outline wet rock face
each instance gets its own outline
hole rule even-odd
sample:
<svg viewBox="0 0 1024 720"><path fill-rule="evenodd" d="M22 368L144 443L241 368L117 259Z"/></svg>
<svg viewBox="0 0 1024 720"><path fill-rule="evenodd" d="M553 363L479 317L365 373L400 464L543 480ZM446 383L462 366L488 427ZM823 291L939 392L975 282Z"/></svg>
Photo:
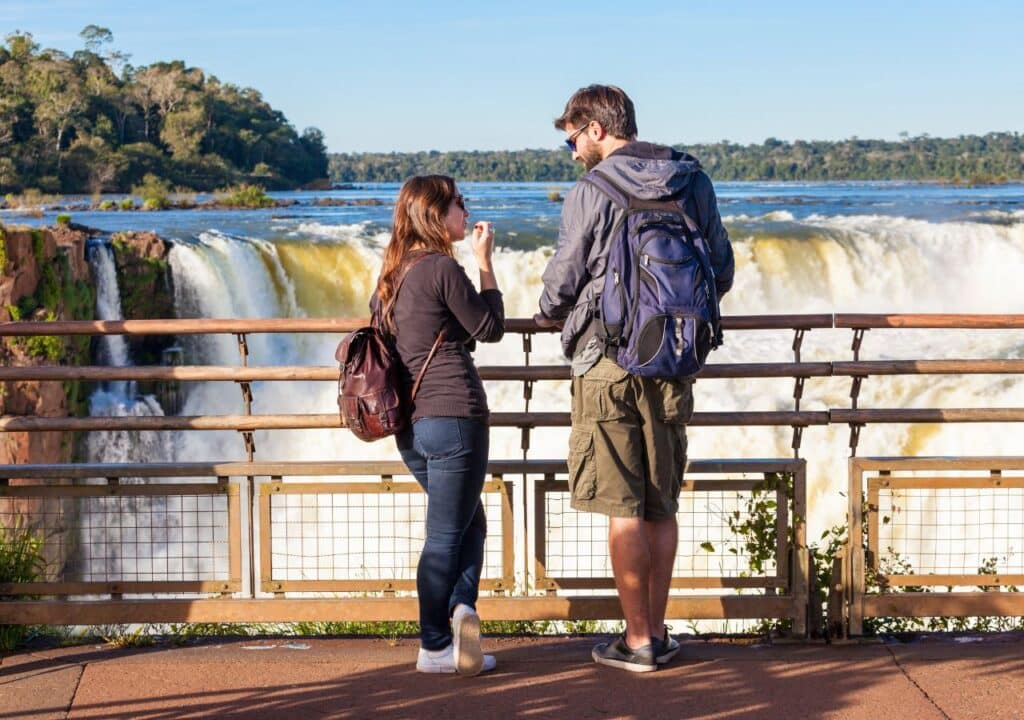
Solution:
<svg viewBox="0 0 1024 720"><path fill-rule="evenodd" d="M95 307L95 296L89 266L85 259L85 245L90 233L78 228L40 229L13 229L0 226L3 266L0 270L0 321L25 320L93 319ZM61 417L84 412L85 387L80 382L9 381L0 384L0 414L48 417ZM68 338L52 337L12 337L0 339L0 362L11 367L61 364L89 364L90 350L88 337ZM72 457L74 438L71 433L47 432L43 433L0 433L0 464L69 462Z"/></svg>
<svg viewBox="0 0 1024 720"><path fill-rule="evenodd" d="M117 274L123 319L167 319L175 317L173 283L171 269L167 258L172 245L154 232L122 232L111 237ZM133 362L139 365L157 365L161 363L163 350L174 344L174 336L157 336L144 337L132 336L127 338ZM147 392L146 388L140 386L140 391Z"/></svg>
<svg viewBox="0 0 1024 720"><path fill-rule="evenodd" d="M76 280L92 283L91 273L86 254L87 240L100 234L97 230L73 223L66 225L58 225L49 230L57 246L66 256L70 263L72 277Z"/></svg>
<svg viewBox="0 0 1024 720"><path fill-rule="evenodd" d="M36 243L31 232L19 230L13 232L8 230L3 233L3 241L5 246L6 266L0 270L0 304L4 321L12 318L7 306L14 305L24 297L33 293L40 282L41 263L37 261L34 245ZM43 233L42 256L44 260L54 257L56 244L52 236Z"/></svg>

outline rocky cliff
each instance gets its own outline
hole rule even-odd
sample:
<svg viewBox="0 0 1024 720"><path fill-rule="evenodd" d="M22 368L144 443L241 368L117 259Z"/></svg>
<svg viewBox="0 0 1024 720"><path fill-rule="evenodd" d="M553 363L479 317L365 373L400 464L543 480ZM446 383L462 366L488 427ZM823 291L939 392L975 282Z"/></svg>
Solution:
<svg viewBox="0 0 1024 720"><path fill-rule="evenodd" d="M43 229L0 227L0 322L22 320L42 321L95 319L96 283L86 257L87 242L101 233L95 230L72 224ZM174 318L173 286L168 256L171 246L155 233L116 233L111 239L117 271L123 318L128 319ZM0 415L29 415L42 417L87 416L90 384L75 382L12 381L0 383ZM89 336L0 337L0 362L10 367L61 364L94 365L95 343ZM76 440L71 433L49 432L45 433L0 433L0 464L70 462L74 457ZM129 348L136 365L160 364L163 349L175 341L172 336L129 337ZM141 392L151 392L149 387L139 386Z"/></svg>
<svg viewBox="0 0 1024 720"><path fill-rule="evenodd" d="M172 245L152 232L124 232L114 234L111 239L117 273L123 319L163 319L175 317L173 282L168 256ZM163 350L175 343L173 336L159 335L144 337L128 337L128 346L134 363L140 365L161 365ZM140 387L140 392L151 392L147 387Z"/></svg>
<svg viewBox="0 0 1024 720"><path fill-rule="evenodd" d="M51 321L69 319L93 319L95 304L95 292L85 252L86 242L92 232L83 228L62 227L55 230L0 227L0 321L19 320ZM0 383L0 414L50 417L83 414L86 409L85 387L76 382L11 381ZM70 364L89 364L90 342L89 337L0 337L0 362L7 366ZM73 457L74 443L71 433L0 433L0 463L40 463L67 462Z"/></svg>

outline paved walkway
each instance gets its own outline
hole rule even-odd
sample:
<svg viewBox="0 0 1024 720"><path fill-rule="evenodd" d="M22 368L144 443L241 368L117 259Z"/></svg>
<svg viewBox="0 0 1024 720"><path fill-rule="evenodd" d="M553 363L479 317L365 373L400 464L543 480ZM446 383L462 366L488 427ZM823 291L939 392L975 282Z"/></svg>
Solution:
<svg viewBox="0 0 1024 720"><path fill-rule="evenodd" d="M588 658L594 638L487 638L485 648L498 656L498 671L475 679L414 673L415 640L289 638L210 640L191 646L121 650L98 646L30 650L0 658L0 720L32 718L355 718L556 718L566 720L593 718L846 718L914 720L918 718L1024 719L1024 637L999 636L978 641L974 637L904 644L822 645L756 645L687 641L679 658L668 667L648 675L634 675L594 665Z"/></svg>

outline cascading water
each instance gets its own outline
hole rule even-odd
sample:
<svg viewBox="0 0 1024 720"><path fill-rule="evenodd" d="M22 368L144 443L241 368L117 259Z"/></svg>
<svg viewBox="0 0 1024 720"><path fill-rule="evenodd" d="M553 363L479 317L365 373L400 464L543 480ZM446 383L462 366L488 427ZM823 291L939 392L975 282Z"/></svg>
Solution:
<svg viewBox="0 0 1024 720"><path fill-rule="evenodd" d="M88 457L91 462L115 463L120 462L147 462L156 459L169 459L172 453L172 438L165 433L138 431L98 431L90 433L87 439ZM160 416L164 414L157 399L151 395L138 396L136 383L123 381L102 382L89 399L90 415L99 417L138 416ZM96 280L97 298L96 315L99 320L123 320L113 249L106 243L98 242L90 245L89 258ZM127 343L122 335L104 335L99 338L99 354L102 364L118 367L131 365Z"/></svg>
<svg viewBox="0 0 1024 720"><path fill-rule="evenodd" d="M759 217L726 217L737 257L736 285L724 301L725 314L836 312L1024 312L1024 296L1008 296L1005 289L1024 269L1024 225L1016 222L930 222L883 216L814 216L798 221L785 211ZM307 221L276 242L204 232L196 241L176 244L171 253L179 316L217 317L363 316L388 235L362 224L329 226ZM995 397L1005 405L1024 405L1024 381L999 377L907 377L869 379L861 393L862 407L970 406ZM999 454L1012 452L1017 440L1013 428L976 426L895 426L862 434L861 454ZM1018 334L997 331L975 332L878 331L865 339L863 357L1019 357L1024 349ZM842 519L847 428L808 428L801 453L810 463L811 534ZM259 456L266 459L397 459L392 443L362 443L340 430L258 432ZM690 446L693 457L790 457L789 428L692 428ZM696 406L703 410L791 410L792 384L777 380L699 381ZM533 315L550 248L497 251L494 261L509 318ZM331 364L336 337L256 335L250 338L250 364ZM336 407L331 383L275 383L254 387L254 412L332 413ZM732 332L712 362L788 361L791 337L785 332ZM222 382L190 387L184 414L240 412L242 400L237 388ZM212 460L238 457L242 446L234 433L188 433L179 438L181 456ZM808 382L801 408L849 407L849 380L830 378ZM850 332L813 331L805 337L804 360L847 357ZM238 355L232 339L198 336L186 361L237 364ZM479 365L501 365L521 356L520 338L512 333L498 345L479 345L475 355ZM564 410L569 402L567 382L545 382L535 386L531 410ZM553 428L531 434L532 457L564 457L568 430ZM523 392L517 383L486 383L492 410L521 410ZM521 456L519 429L495 428L492 432L492 458L513 458ZM532 364L564 363L555 335L535 337ZM474 265L466 247L459 248L461 262L472 272Z"/></svg>

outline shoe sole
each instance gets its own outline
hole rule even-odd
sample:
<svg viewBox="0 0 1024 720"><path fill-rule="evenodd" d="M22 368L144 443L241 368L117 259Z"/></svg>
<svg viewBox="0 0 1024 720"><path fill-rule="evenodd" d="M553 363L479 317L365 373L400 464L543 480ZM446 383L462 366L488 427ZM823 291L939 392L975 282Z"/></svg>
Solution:
<svg viewBox="0 0 1024 720"><path fill-rule="evenodd" d="M418 665L416 667L417 672L431 674L454 674L456 671L454 667L442 666L432 666L422 667Z"/></svg>
<svg viewBox="0 0 1024 720"><path fill-rule="evenodd" d="M475 613L467 612L458 616L453 629L455 664L457 672L464 676L475 676L481 672L483 665L483 656L480 640L480 623L479 616Z"/></svg>
<svg viewBox="0 0 1024 720"><path fill-rule="evenodd" d="M623 660L618 660L605 657L599 654L596 648L592 651L592 657L595 663L636 673L643 673L657 671L657 665L642 665L638 663L633 663Z"/></svg>

